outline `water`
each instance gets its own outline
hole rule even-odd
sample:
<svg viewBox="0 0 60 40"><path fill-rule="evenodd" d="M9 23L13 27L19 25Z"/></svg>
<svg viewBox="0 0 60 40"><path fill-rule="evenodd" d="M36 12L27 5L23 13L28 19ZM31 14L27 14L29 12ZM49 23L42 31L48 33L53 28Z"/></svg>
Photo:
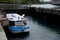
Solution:
<svg viewBox="0 0 60 40"><path fill-rule="evenodd" d="M7 33L7 35L9 40L60 40L60 34L59 33L60 33L60 30L58 28L55 28L55 26L54 25L49 25L48 23L45 23L45 22L31 17L27 17L28 18L29 26L30 26L30 33L20 33L20 34L13 35L13 34ZM58 26L57 26L58 27ZM8 35L9 35L9 36Z"/></svg>

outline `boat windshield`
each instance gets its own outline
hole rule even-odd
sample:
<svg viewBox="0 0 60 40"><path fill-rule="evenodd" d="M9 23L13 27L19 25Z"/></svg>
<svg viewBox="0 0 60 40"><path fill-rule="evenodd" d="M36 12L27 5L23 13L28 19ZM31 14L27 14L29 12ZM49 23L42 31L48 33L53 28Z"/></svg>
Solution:
<svg viewBox="0 0 60 40"><path fill-rule="evenodd" d="M27 25L27 22L25 21L16 21L15 24L15 26L22 26Z"/></svg>

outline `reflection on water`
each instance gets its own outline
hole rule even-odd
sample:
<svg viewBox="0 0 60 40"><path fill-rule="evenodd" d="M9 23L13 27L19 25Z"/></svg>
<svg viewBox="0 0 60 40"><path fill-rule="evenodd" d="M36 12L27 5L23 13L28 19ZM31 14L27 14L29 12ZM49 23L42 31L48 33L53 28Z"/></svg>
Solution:
<svg viewBox="0 0 60 40"><path fill-rule="evenodd" d="M48 28L53 31L54 31L59 34L60 34L60 25L56 25L60 23L54 24L53 22L51 23L45 20L37 19L38 18L33 18L33 20L37 23L39 23L37 24L43 27Z"/></svg>
<svg viewBox="0 0 60 40"><path fill-rule="evenodd" d="M30 33L24 33L12 34L10 33L9 37L8 35L9 39L10 40L20 40L25 39L29 37Z"/></svg>
<svg viewBox="0 0 60 40"><path fill-rule="evenodd" d="M60 40L60 34L57 33L60 33L60 28L58 28L58 26L56 26L46 23L45 21L39 19L39 20L35 18L27 17L28 18L29 26L30 26L30 33L18 33L18 34L11 34L11 33L7 32L7 36L9 40ZM56 30L57 32L55 32ZM6 31L8 31L6 30Z"/></svg>

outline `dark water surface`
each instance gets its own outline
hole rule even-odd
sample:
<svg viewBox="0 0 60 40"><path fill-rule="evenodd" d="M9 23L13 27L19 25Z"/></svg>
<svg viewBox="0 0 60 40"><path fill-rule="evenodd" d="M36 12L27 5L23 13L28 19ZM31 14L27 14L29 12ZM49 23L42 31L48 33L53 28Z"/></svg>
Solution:
<svg viewBox="0 0 60 40"><path fill-rule="evenodd" d="M56 26L52 25L40 20L34 19L36 18L28 17L28 20L30 28L30 33L25 33L13 34L7 32L8 39L11 40L60 40L60 28L59 30L58 26Z"/></svg>

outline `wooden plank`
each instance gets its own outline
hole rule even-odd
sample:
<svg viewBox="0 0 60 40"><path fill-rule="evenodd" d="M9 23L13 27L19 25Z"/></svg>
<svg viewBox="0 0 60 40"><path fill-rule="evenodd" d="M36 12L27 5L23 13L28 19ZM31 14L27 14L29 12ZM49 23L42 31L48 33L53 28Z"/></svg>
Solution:
<svg viewBox="0 0 60 40"><path fill-rule="evenodd" d="M9 19L6 18L0 18L0 21L7 20Z"/></svg>

